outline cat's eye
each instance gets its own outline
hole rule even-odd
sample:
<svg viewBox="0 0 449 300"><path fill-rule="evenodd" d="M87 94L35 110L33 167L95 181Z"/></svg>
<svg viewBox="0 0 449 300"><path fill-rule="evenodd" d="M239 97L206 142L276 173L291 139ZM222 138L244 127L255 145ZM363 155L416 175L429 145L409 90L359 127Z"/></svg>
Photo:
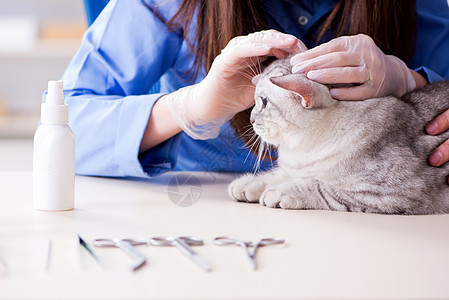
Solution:
<svg viewBox="0 0 449 300"><path fill-rule="evenodd" d="M263 108L265 108L267 106L268 100L266 97L259 96L258 98L259 100L262 104Z"/></svg>

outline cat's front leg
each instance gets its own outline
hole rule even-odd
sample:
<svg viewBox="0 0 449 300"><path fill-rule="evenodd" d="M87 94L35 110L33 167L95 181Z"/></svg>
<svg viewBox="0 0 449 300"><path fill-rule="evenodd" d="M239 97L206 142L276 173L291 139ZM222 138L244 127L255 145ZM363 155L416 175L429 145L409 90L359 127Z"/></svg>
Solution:
<svg viewBox="0 0 449 300"><path fill-rule="evenodd" d="M348 207L336 197L335 192L333 189L315 180L293 180L288 182L276 185L271 185L267 187L260 197L260 203L269 207L279 207L285 209L304 209L327 210L334 210L347 211Z"/></svg>
<svg viewBox="0 0 449 300"><path fill-rule="evenodd" d="M229 185L228 190L228 194L234 199L238 201L247 202L259 202L260 197L266 188L268 184L274 184L282 182L282 175L278 172L272 171L268 171L270 172L255 174L247 174L241 177L236 179Z"/></svg>

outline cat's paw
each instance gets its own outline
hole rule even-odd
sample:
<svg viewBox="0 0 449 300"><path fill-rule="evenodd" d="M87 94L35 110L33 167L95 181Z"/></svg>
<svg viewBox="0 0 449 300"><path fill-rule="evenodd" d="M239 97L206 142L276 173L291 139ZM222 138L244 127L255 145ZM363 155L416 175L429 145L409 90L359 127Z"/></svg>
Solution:
<svg viewBox="0 0 449 300"><path fill-rule="evenodd" d="M273 187L265 190L262 194L260 198L260 203L263 205L274 208L279 207L285 209L297 209L298 204L294 197L293 197L286 191L278 187Z"/></svg>
<svg viewBox="0 0 449 300"><path fill-rule="evenodd" d="M258 202L261 195L265 187L265 184L261 178L252 174L249 174L234 180L229 186L228 189L228 194L234 199L238 201L249 202Z"/></svg>

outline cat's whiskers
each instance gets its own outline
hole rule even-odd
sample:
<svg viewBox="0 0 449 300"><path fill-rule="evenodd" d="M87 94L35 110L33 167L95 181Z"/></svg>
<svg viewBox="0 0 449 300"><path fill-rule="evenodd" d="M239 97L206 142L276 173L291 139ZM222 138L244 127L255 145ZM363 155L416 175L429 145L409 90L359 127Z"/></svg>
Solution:
<svg viewBox="0 0 449 300"><path fill-rule="evenodd" d="M254 153L253 150L253 149L257 144L260 138L258 135L254 134L250 139L245 145L249 150L245 159L244 162L246 162L249 156L249 154Z"/></svg>
<svg viewBox="0 0 449 300"><path fill-rule="evenodd" d="M260 137L257 135L255 135L254 138L255 138L253 142L252 143L249 148L250 150L251 151L247 154L249 155L251 153L254 153L253 148L257 146L259 142Z"/></svg>
<svg viewBox="0 0 449 300"><path fill-rule="evenodd" d="M244 147L245 147L249 148L250 152L251 152L251 151L254 147L257 141L257 137L258 137L257 135L253 135L248 141L245 145Z"/></svg>
<svg viewBox="0 0 449 300"><path fill-rule="evenodd" d="M253 76L252 73L247 70L244 70L240 72L241 75L250 80L252 80Z"/></svg>
<svg viewBox="0 0 449 300"><path fill-rule="evenodd" d="M259 57L255 57L257 58L258 74L261 74L262 72L262 67L260 62Z"/></svg>
<svg viewBox="0 0 449 300"><path fill-rule="evenodd" d="M259 74L260 74L259 70L257 69L256 65L253 61L251 57L250 60L252 64L249 64L246 60L245 62L248 68L249 69L247 70L252 72L250 73L252 76L253 77Z"/></svg>
<svg viewBox="0 0 449 300"><path fill-rule="evenodd" d="M252 125L248 125L241 128L243 129L248 128L241 134L244 138L245 137L249 136L254 137L255 134L253 129Z"/></svg>
<svg viewBox="0 0 449 300"><path fill-rule="evenodd" d="M270 144L268 144L267 147L269 155L268 156L271 164L273 167L273 164L272 155L271 155L273 151L272 145Z"/></svg>
<svg viewBox="0 0 449 300"><path fill-rule="evenodd" d="M265 143L264 144L264 151L263 158L266 158L269 152L269 144Z"/></svg>
<svg viewBox="0 0 449 300"><path fill-rule="evenodd" d="M249 154L252 151L255 146L256 141L256 137L251 137L250 139L245 146L246 148L247 146L247 150L248 149L250 150Z"/></svg>
<svg viewBox="0 0 449 300"><path fill-rule="evenodd" d="M257 140L259 143L259 147L258 151L257 160L255 165L253 169L254 170L254 174L258 173L260 170L261 163L262 157L263 157L265 152L265 148L266 144L265 143L261 138L259 135Z"/></svg>
<svg viewBox="0 0 449 300"><path fill-rule="evenodd" d="M250 139L244 144L249 150L245 158L244 162L246 162L248 158L250 153L254 153L253 148L257 146L258 150L257 158L255 164L253 168L253 172L256 173L260 171L261 163L263 158L270 154L269 157L271 163L273 166L273 162L271 158L271 154L272 150L271 145L264 142L261 137L255 133L253 128L250 124L249 127L241 136L250 136Z"/></svg>
<svg viewBox="0 0 449 300"><path fill-rule="evenodd" d="M254 69L254 64L251 56L250 59L251 63L250 65L247 61L246 63L248 67L252 72L252 75L255 76L257 75L257 70Z"/></svg>

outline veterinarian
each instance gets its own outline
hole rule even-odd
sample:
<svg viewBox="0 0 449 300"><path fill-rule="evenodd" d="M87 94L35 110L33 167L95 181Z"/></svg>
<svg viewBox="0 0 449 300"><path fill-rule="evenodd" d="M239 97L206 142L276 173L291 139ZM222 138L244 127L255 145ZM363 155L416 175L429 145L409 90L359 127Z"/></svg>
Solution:
<svg viewBox="0 0 449 300"><path fill-rule="evenodd" d="M149 177L173 170L231 171L235 172L252 171L255 157L245 149L244 142L234 131L228 121L232 118L237 123L243 119L234 116L252 106L254 88L248 78L256 73L260 62L268 56L283 57L291 53L296 54L292 59L292 71L305 73L310 79L325 83L361 83L359 87L330 90L334 98L344 100L358 100L391 94L398 96L431 82L449 78L449 10L446 0L418 0L415 8L414 1L356 0L352 1L324 0L269 0L265 1L235 0L190 0L180 1L138 0L112 0L85 34L80 48L68 67L63 77L67 102L70 108L70 125L76 137L76 172L83 175ZM449 128L449 111L427 126L429 134L437 134ZM436 166L449 160L449 142L445 142L428 159ZM270 168L270 163L264 162L262 168Z"/></svg>

